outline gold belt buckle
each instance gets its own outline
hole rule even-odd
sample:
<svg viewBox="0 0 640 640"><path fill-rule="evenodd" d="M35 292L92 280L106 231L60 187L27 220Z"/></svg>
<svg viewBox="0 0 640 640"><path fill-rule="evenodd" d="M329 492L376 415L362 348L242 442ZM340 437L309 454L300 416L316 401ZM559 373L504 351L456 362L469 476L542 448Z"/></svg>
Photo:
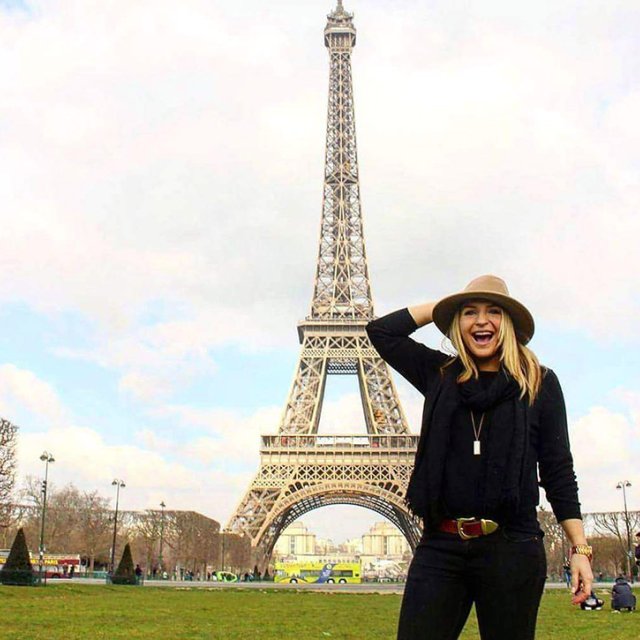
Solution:
<svg viewBox="0 0 640 640"><path fill-rule="evenodd" d="M477 520L472 517L467 518L456 518L458 534L462 540L469 540L478 537L478 535L471 535L464 532L463 527L465 522L472 522Z"/></svg>
<svg viewBox="0 0 640 640"><path fill-rule="evenodd" d="M476 518L471 517L469 518L460 518L456 519L458 534L462 540L468 540L476 538L481 534L474 535L466 533L463 528L464 523L469 522L478 522ZM496 531L499 527L498 523L491 520L480 519L479 521L481 526L482 535L488 535Z"/></svg>
<svg viewBox="0 0 640 640"><path fill-rule="evenodd" d="M488 535L496 531L499 527L498 523L494 522L495 521L482 519L480 521L482 531L484 535Z"/></svg>

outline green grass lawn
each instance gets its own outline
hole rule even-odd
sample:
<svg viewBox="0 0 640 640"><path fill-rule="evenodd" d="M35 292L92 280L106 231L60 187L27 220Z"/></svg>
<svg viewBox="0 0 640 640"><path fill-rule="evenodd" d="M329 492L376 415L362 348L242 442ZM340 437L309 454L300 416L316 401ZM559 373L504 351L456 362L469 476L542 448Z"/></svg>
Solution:
<svg viewBox="0 0 640 640"><path fill-rule="evenodd" d="M0 587L0 636L2 640L100 639L139 638L175 640L217 639L244 640L255 638L286 640L336 639L365 640L393 640L401 596L388 594L366 594L297 592L288 590L146 588L66 584L49 586L45 588ZM611 613L609 594L605 592L606 605L601 612L584 612L572 607L566 590L546 591L542 601L537 640L640 640L640 613ZM473 613L461 638L468 640L479 637Z"/></svg>

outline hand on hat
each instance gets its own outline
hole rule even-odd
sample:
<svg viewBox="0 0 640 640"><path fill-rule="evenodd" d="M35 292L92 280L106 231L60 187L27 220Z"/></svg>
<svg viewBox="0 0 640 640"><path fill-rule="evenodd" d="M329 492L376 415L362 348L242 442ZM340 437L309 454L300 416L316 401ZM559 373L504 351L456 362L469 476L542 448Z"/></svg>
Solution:
<svg viewBox="0 0 640 640"><path fill-rule="evenodd" d="M409 307L408 310L411 315L419 328L432 322L432 316L433 308L437 302L427 302L422 304Z"/></svg>

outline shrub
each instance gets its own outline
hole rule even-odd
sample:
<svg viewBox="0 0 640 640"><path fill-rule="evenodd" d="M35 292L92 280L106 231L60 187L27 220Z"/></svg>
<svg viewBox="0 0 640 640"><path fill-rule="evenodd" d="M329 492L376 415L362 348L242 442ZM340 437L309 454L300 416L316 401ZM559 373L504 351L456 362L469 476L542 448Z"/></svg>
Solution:
<svg viewBox="0 0 640 640"><path fill-rule="evenodd" d="M122 557L114 575L112 576L111 581L113 584L120 585L137 585L137 578L135 574L135 570L129 543L127 543L124 549Z"/></svg>
<svg viewBox="0 0 640 640"><path fill-rule="evenodd" d="M17 532L8 557L4 566L0 572L0 583L7 585L13 585L30 586L36 584L36 576L33 571L25 536L22 527Z"/></svg>

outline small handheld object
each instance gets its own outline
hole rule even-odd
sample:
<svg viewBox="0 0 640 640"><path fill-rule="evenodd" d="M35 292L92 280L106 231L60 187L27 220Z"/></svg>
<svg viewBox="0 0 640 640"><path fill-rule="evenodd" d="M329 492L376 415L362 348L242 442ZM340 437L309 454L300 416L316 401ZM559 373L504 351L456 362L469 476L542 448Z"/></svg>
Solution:
<svg viewBox="0 0 640 640"><path fill-rule="evenodd" d="M580 604L580 608L585 611L601 610L604 604L604 600L597 598L592 592L586 600Z"/></svg>

